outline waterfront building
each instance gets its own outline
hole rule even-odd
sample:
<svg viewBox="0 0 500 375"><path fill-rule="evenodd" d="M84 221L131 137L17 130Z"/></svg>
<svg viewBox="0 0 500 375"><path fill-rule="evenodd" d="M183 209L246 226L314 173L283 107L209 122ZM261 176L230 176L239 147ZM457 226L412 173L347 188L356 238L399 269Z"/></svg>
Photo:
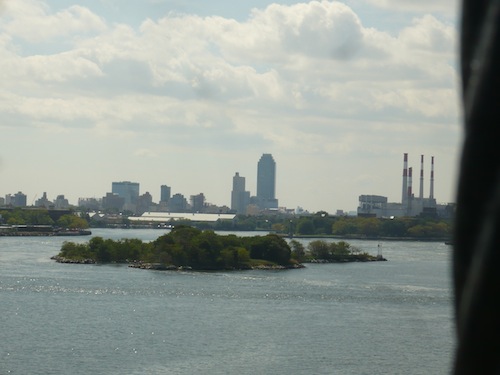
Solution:
<svg viewBox="0 0 500 375"><path fill-rule="evenodd" d="M258 162L257 171L257 195L256 195L258 204L261 209L278 209L278 201L275 196L276 180L276 164L271 154L263 154Z"/></svg>
<svg viewBox="0 0 500 375"><path fill-rule="evenodd" d="M231 195L231 210L239 214L246 214L246 209L250 202L250 192L245 191L245 177L242 176L241 177L237 171L233 177L233 185Z"/></svg>
<svg viewBox="0 0 500 375"><path fill-rule="evenodd" d="M206 222L214 223L218 221L231 221L235 219L235 214L218 212L216 213L198 213L176 212L145 212L141 216L128 218L132 224L147 224L156 226L177 221L184 221L188 220L197 223Z"/></svg>

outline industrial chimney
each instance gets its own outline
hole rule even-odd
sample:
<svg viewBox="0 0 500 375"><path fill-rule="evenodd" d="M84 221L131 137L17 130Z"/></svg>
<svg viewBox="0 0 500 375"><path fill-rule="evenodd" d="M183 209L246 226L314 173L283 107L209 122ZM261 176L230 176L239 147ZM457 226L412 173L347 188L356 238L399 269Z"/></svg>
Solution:
<svg viewBox="0 0 500 375"><path fill-rule="evenodd" d="M431 156L431 167L430 184L430 193L429 197L430 199L434 199L434 156Z"/></svg>
<svg viewBox="0 0 500 375"><path fill-rule="evenodd" d="M407 202L408 193L408 189L407 185L408 183L408 154L404 152L404 165L403 172L402 191L402 205L405 206Z"/></svg>
<svg viewBox="0 0 500 375"><path fill-rule="evenodd" d="M412 168L411 166L408 170L408 183L407 200L407 204L408 214L410 214L411 210L413 194L412 191Z"/></svg>
<svg viewBox="0 0 500 375"><path fill-rule="evenodd" d="M424 155L421 155L421 159L420 178L420 186L419 197L422 202L424 195L423 189L424 191Z"/></svg>
<svg viewBox="0 0 500 375"><path fill-rule="evenodd" d="M411 166L408 170L408 193L407 191L408 196L407 199L409 200L411 199L413 195L412 188L412 168Z"/></svg>

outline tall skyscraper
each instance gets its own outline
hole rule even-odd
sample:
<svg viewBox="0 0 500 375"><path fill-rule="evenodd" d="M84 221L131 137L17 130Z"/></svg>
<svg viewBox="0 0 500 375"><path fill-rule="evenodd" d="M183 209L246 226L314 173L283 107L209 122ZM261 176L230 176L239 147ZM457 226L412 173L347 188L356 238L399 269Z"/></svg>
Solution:
<svg viewBox="0 0 500 375"><path fill-rule="evenodd" d="M271 154L263 154L258 163L257 174L257 198L259 207L266 209L278 208L278 201L275 196L276 176L276 164Z"/></svg>
<svg viewBox="0 0 500 375"><path fill-rule="evenodd" d="M236 172L233 178L233 185L231 195L231 210L235 211L238 214L246 214L246 209L250 201L250 192L245 191L245 177L240 176L238 172Z"/></svg>

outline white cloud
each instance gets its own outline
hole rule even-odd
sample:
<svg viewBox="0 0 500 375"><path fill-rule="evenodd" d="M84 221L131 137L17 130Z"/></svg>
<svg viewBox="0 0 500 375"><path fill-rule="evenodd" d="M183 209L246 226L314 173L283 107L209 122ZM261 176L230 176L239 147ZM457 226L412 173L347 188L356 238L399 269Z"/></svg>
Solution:
<svg viewBox="0 0 500 375"><path fill-rule="evenodd" d="M246 22L223 18L173 14L157 19L152 16L137 27L113 22L77 4L55 12L43 1L21 0L8 3L4 13L8 15L0 24L0 128L30 127L66 137L78 130L87 143L118 140L129 145L130 155L158 161L171 150L199 156L200 150L223 153L235 149L258 154L268 150L277 153L343 158L358 153L378 153L405 144L437 142L458 122L456 91L457 74L455 63L456 31L452 25L432 15L419 13L411 23L392 35L373 27L367 28L352 8L339 2L313 1L288 6L273 4L263 9L254 9Z"/></svg>
<svg viewBox="0 0 500 375"><path fill-rule="evenodd" d="M442 12L453 15L456 15L460 2L459 0L424 0L420 1L406 0L368 0L368 2L381 8L392 10L419 12Z"/></svg>
<svg viewBox="0 0 500 375"><path fill-rule="evenodd" d="M431 15L425 15L424 17L413 19L413 25L402 30L399 35L399 39L407 48L412 49L422 50L435 53L453 53L456 49L456 31L452 26L444 24Z"/></svg>
<svg viewBox="0 0 500 375"><path fill-rule="evenodd" d="M421 98L451 90L455 72L449 62L454 54L454 29L431 16L417 18L395 38L371 28L364 28L359 19L348 6L335 2L311 2L290 6L273 4L262 10L254 10L251 18L243 23L216 17L179 16L171 15L158 21L146 20L138 33L125 25L117 25L110 29L102 28L98 36L80 39L69 51L48 55L18 56L6 48L3 72L14 72L16 86L23 77L29 84L40 80L40 85L68 82L52 93L60 101L66 91L80 87L80 95L93 97L101 95L121 96L120 90L135 91L134 95L165 96L181 102L194 99L212 100L214 105L259 106L264 111L279 108L292 110L322 107L333 115L351 113L363 104L365 109L392 107L429 116L443 115L430 107ZM74 6L53 15L48 15L49 23L66 18L75 22L59 22L62 29L52 28L54 36L61 37L65 31L76 31L83 23L74 20L97 20L101 18L80 7ZM34 25L50 12L45 6L37 5L28 13L30 17L17 20L20 30L27 20ZM6 25L7 34L15 35L16 28ZM67 98L67 105L78 105L79 100ZM151 107L151 116L163 112ZM343 105L332 106L327 103L333 100ZM196 112L199 105L195 103L189 110ZM85 82L92 82L92 89L85 88ZM108 100L100 98L101 106ZM19 2L25 5L33 2Z"/></svg>
<svg viewBox="0 0 500 375"><path fill-rule="evenodd" d="M56 83L70 80L71 79L84 79L90 76L102 76L102 72L98 66L93 62L85 58L74 52L68 52L55 55L45 56L40 55L30 56L23 59L23 63L25 70L24 74L32 79L37 80Z"/></svg>
<svg viewBox="0 0 500 375"><path fill-rule="evenodd" d="M30 42L46 42L53 38L79 33L100 32L106 29L106 25L104 21L85 7L75 5L54 14L50 14L50 8L45 4L39 1L33 0L23 0L6 2L6 12L10 18L3 27L12 37L18 37Z"/></svg>

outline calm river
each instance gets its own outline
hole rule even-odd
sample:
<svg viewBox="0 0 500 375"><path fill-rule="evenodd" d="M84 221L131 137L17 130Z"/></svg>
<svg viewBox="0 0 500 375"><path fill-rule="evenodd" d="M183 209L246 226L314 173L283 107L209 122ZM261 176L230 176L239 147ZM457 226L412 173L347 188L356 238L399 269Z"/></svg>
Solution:
<svg viewBox="0 0 500 375"><path fill-rule="evenodd" d="M450 268L451 248L443 243L409 242L380 242L385 262L338 264L307 264L305 269L281 271L198 272L152 271L128 268L124 265L76 265L56 263L49 258L57 253L65 237L0 237L0 374L288 374L371 374L449 374L454 342ZM125 238L155 239L165 232L157 230L119 230L93 229L93 235L116 239ZM378 241L348 241L376 256ZM68 238L80 242L88 241L89 237Z"/></svg>

